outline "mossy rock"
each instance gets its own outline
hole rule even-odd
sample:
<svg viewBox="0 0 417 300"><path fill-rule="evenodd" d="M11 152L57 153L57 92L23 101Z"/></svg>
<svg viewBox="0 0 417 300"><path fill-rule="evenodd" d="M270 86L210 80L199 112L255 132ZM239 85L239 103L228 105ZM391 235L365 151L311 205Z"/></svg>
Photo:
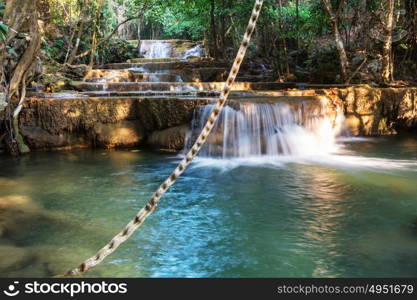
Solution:
<svg viewBox="0 0 417 300"><path fill-rule="evenodd" d="M45 92L53 93L60 92L64 90L70 90L72 89L71 82L72 80L64 76L57 74L43 74L41 78L39 83L43 85L44 85Z"/></svg>

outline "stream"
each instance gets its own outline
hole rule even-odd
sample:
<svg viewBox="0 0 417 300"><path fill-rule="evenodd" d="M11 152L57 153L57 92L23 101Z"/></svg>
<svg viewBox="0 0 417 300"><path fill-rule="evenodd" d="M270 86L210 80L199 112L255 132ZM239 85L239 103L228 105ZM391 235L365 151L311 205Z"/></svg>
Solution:
<svg viewBox="0 0 417 300"><path fill-rule="evenodd" d="M417 277L417 139L410 137L387 137L363 139L346 138L339 141L339 153L311 156L307 159L298 159L290 156L247 158L209 157L201 156L162 200L156 213L114 254L86 276L125 277L401 277ZM30 277L53 276L66 271L92 255L126 224L144 204L158 185L171 171L180 158L176 155L158 154L142 149L126 151L85 150L68 152L34 153L18 159L0 156L0 227L1 231L0 248L0 275L4 277Z"/></svg>

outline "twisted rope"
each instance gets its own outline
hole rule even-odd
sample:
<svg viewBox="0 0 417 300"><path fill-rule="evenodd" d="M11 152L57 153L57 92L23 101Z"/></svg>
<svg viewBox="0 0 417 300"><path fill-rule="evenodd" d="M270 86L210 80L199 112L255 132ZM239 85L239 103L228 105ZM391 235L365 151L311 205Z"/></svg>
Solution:
<svg viewBox="0 0 417 300"><path fill-rule="evenodd" d="M204 128L191 149L173 172L160 186L147 203L137 214L134 219L130 221L122 231L118 234L94 256L84 261L76 268L69 271L63 276L66 277L81 275L102 262L106 257L112 253L133 234L156 209L158 203L161 198L183 173L204 145L218 118L222 109L226 102L234 82L238 73L247 50L259 16L262 8L263 0L256 0L245 34L227 80L222 91L219 99L216 103L208 120Z"/></svg>

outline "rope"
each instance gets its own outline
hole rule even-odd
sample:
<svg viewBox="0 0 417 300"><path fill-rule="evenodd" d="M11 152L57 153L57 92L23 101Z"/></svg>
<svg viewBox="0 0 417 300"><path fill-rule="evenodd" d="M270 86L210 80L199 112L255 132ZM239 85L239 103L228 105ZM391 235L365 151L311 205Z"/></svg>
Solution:
<svg viewBox="0 0 417 300"><path fill-rule="evenodd" d="M209 118L204 128L191 149L173 172L160 186L147 203L137 214L134 219L130 221L122 231L113 238L110 242L97 252L97 254L81 263L78 267L67 272L63 277L67 277L81 275L102 262L106 257L112 253L133 234L156 209L158 203L161 198L183 173L191 163L194 158L199 152L205 143L227 100L234 82L238 73L247 50L259 16L262 8L263 0L255 0L255 4L244 36L239 50L232 66L230 73L218 100L215 105Z"/></svg>

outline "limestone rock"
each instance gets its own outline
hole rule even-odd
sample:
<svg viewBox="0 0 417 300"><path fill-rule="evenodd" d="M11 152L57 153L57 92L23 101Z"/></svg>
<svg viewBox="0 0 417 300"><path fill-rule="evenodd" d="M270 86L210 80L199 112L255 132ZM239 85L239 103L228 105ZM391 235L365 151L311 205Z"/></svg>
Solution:
<svg viewBox="0 0 417 300"><path fill-rule="evenodd" d="M347 119L349 128L352 134L357 135L373 136L378 135L391 135L401 131L407 131L417 128L417 112L415 108L417 105L417 88L389 88L379 89L364 85L365 86L355 87L339 90L339 94L344 103L345 115Z"/></svg>
<svg viewBox="0 0 417 300"><path fill-rule="evenodd" d="M53 93L62 91L72 89L70 84L72 80L64 76L57 74L43 74L41 79L40 84L44 86L45 91L48 92Z"/></svg>
<svg viewBox="0 0 417 300"><path fill-rule="evenodd" d="M48 149L52 148L57 149L71 148L81 148L88 147L90 144L88 140L82 136L75 133L61 132L57 134L52 134L38 126L21 126L21 132L32 149Z"/></svg>
<svg viewBox="0 0 417 300"><path fill-rule="evenodd" d="M79 147L134 147L144 144L148 141L160 147L169 146L170 149L182 149L181 138L166 139L162 137L161 131L191 123L195 108L213 102L211 98L193 97L185 99L179 96L167 97L144 97L125 96L116 94L111 97L104 97L38 98L28 98L20 115L21 132L29 147L34 150L39 149L57 149ZM315 90L295 91L305 99L311 91L316 95L332 95L338 103L338 107L343 110L349 123L350 130L356 135L385 135L412 129L417 127L417 88L390 88L382 89L364 85L347 88L329 89L320 86ZM287 92L277 91L279 83L255 83L237 82L232 89L239 90L254 90L254 84L257 90L264 91L273 90L265 95L280 95ZM280 84L284 87L290 88L290 86ZM297 99L291 97L292 102Z"/></svg>
<svg viewBox="0 0 417 300"><path fill-rule="evenodd" d="M123 146L124 147L133 147L139 145L145 137L144 131L141 125L136 121L131 121L125 120L118 123L114 123L104 124L100 123L95 125L94 130L96 137L97 143L107 148L111 148Z"/></svg>

